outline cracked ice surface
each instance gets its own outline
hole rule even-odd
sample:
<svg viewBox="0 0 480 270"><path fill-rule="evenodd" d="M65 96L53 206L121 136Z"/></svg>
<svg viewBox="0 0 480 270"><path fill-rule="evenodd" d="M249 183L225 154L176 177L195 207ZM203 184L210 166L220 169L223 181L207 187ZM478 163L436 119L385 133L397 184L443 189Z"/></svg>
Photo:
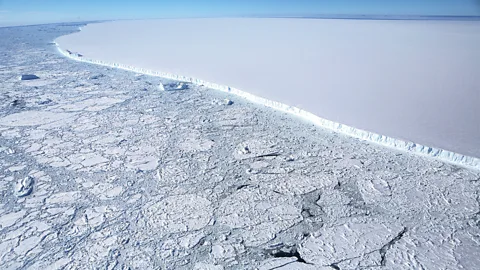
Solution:
<svg viewBox="0 0 480 270"><path fill-rule="evenodd" d="M79 25L59 24L29 27L0 28L0 36L10 37L0 40L0 197L0 269L323 269L477 269L480 249L479 172L384 148L317 128L296 118L249 103L234 96L191 84L183 91L160 91L157 85L176 85L174 81L69 60L58 53L51 40L76 30ZM19 81L18 76L25 73L35 73L41 78L35 81ZM232 100L228 105L217 100Z"/></svg>

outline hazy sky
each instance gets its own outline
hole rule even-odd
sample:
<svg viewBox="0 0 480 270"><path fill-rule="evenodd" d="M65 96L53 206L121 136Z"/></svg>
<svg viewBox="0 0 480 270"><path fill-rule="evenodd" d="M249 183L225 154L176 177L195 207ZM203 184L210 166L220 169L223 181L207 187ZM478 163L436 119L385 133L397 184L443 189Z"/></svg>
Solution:
<svg viewBox="0 0 480 270"><path fill-rule="evenodd" d="M302 16L325 14L371 14L382 15L386 14L395 15L459 15L480 16L480 0L155 0L36 0L0 0L0 25L24 24L105 19L129 19L179 17L237 16L287 15Z"/></svg>

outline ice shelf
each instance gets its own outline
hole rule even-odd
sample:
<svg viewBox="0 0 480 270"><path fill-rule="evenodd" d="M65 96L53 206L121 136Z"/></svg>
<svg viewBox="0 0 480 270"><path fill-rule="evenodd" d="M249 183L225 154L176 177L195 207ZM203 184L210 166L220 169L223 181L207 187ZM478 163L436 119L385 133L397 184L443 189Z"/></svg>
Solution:
<svg viewBox="0 0 480 270"><path fill-rule="evenodd" d="M108 67L117 68L147 75L159 77L186 82L233 94L255 103L259 104L300 117L320 127L328 129L348 136L380 145L433 158L457 165L480 170L480 159L473 157L437 148L431 147L378 134L335 122L322 118L302 109L271 100L266 99L238 89L231 87L184 76L177 74L173 74L166 72L162 72L116 63L110 63L93 59L69 52L63 49L55 42L59 52L65 56L74 60Z"/></svg>

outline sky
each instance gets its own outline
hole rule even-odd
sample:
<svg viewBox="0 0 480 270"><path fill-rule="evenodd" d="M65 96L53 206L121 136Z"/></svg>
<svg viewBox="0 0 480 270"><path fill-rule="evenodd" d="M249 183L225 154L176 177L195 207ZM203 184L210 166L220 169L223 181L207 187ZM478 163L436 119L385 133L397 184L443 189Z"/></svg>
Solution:
<svg viewBox="0 0 480 270"><path fill-rule="evenodd" d="M19 25L58 22L86 21L91 20L132 19L195 17L228 17L251 16L307 16L337 14L348 15L424 15L467 16L480 16L480 0L155 0L35 0L0 0L0 25Z"/></svg>

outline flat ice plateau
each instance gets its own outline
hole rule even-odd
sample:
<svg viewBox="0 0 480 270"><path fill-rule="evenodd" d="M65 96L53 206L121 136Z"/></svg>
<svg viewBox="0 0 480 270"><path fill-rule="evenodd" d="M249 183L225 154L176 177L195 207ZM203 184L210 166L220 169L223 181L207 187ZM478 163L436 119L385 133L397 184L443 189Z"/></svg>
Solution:
<svg viewBox="0 0 480 270"><path fill-rule="evenodd" d="M56 39L61 49L81 53L80 60L129 69L149 74L189 81L238 94L254 101L302 116L321 126L359 138L398 148L432 156L459 164L480 168L480 72L480 21L391 21L289 19L186 19L180 20L124 21L87 25L81 32Z"/></svg>
<svg viewBox="0 0 480 270"><path fill-rule="evenodd" d="M79 24L58 24L40 26L0 28L0 172L0 269L219 269L270 269L291 270L316 269L477 269L480 264L480 172L421 156L389 149L321 128L292 116L247 101L234 95L205 87L72 60L60 54L52 41L57 37L78 31ZM24 73L38 76L36 80L19 80ZM160 91L160 83L172 91ZM286 77L285 82L296 81L295 77ZM179 43L166 37L166 42Z"/></svg>

